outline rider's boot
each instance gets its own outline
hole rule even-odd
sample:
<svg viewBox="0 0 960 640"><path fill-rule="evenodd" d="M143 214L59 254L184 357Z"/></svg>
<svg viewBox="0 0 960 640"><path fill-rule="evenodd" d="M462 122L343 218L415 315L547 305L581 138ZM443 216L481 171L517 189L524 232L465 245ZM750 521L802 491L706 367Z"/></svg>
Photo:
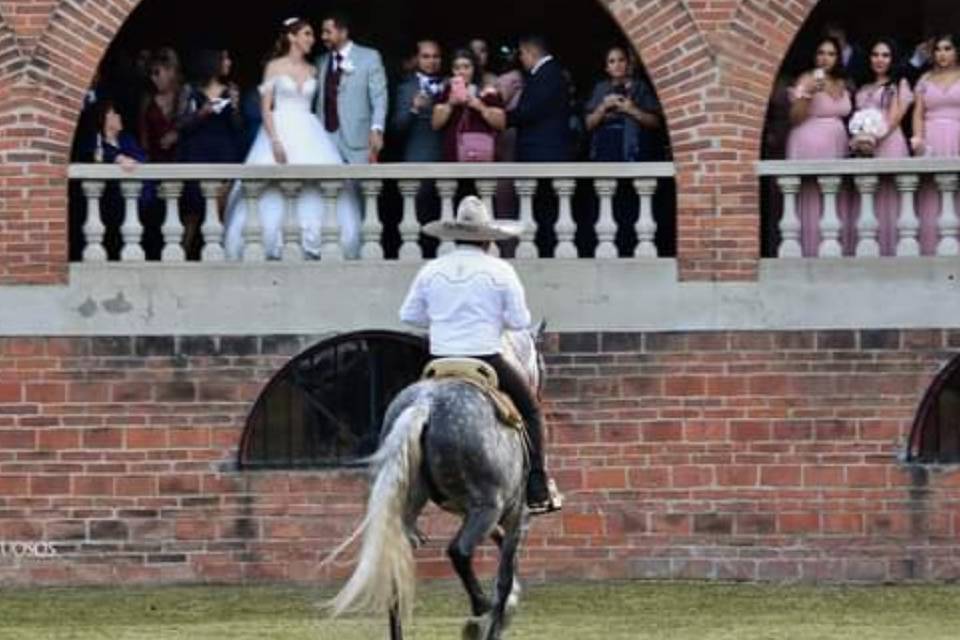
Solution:
<svg viewBox="0 0 960 640"><path fill-rule="evenodd" d="M526 490L526 499L529 512L534 515L546 514L561 509L563 499L554 482L546 473L543 446L543 438L542 415L538 406L528 415L523 416L529 437L530 447L530 468Z"/></svg>

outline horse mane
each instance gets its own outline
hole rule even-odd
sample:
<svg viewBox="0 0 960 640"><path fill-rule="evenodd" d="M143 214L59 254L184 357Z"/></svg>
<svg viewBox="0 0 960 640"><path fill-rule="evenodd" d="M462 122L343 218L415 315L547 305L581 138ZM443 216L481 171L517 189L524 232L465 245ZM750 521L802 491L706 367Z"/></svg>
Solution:
<svg viewBox="0 0 960 640"><path fill-rule="evenodd" d="M504 332L502 340L503 348L503 357L519 371L523 373L527 379L531 389L536 390L539 386L541 376L538 351L535 337L529 330L520 330Z"/></svg>

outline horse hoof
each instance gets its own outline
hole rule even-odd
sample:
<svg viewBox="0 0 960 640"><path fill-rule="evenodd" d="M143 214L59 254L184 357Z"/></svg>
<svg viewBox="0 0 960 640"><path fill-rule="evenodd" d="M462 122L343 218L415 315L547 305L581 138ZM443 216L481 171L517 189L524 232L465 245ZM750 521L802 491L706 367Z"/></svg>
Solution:
<svg viewBox="0 0 960 640"><path fill-rule="evenodd" d="M481 640L486 627L486 616L476 617L468 618L463 627L462 634L462 640Z"/></svg>

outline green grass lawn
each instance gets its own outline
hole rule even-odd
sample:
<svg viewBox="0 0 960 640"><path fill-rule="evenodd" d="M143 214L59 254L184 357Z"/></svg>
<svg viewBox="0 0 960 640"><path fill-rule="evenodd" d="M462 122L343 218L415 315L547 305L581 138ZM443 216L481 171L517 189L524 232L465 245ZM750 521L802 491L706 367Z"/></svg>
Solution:
<svg viewBox="0 0 960 640"><path fill-rule="evenodd" d="M708 584L668 584L639 582L627 583L535 585L527 588L509 638L513 640L558 638L620 640L633 639L807 639L838 638L914 640L960 638L960 587L784 587ZM100 589L96 588L0 590L0 639L135 639L382 640L386 622L362 618L328 621L319 614L314 604L331 593L292 587L173 587L169 588ZM408 637L417 640L457 639L467 600L453 584L420 588L415 624Z"/></svg>

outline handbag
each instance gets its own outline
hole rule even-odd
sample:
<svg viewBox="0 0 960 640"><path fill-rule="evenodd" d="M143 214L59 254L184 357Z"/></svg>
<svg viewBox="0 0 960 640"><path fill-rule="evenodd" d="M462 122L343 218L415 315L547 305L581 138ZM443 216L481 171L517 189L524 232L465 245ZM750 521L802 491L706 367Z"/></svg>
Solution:
<svg viewBox="0 0 960 640"><path fill-rule="evenodd" d="M495 135L485 132L469 132L465 130L469 115L464 111L457 125L456 144L457 162L493 162L495 153Z"/></svg>

